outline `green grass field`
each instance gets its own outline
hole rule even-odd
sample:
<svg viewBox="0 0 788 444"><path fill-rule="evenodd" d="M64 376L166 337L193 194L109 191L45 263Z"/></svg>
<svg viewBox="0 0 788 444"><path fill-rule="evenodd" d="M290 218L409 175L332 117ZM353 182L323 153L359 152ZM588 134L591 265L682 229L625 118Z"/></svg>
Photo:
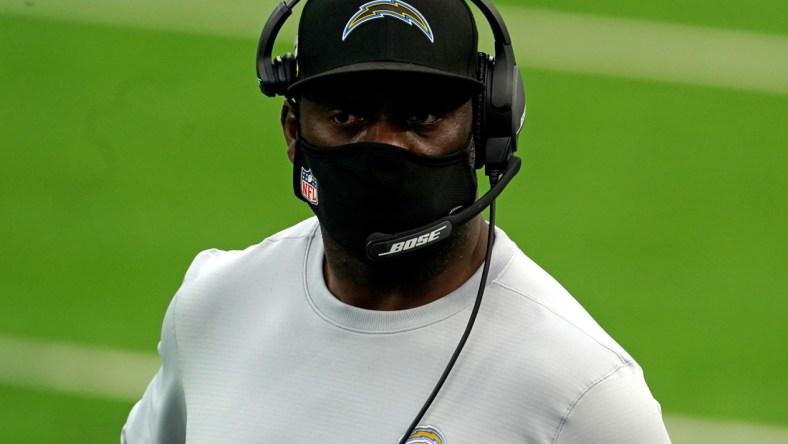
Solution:
<svg viewBox="0 0 788 444"><path fill-rule="evenodd" d="M252 66L257 36L226 37L69 21L7 13L0 15L0 234L4 249L0 255L0 335L154 353L163 313L193 256L205 248L240 249L312 214L291 195L290 172L278 123L279 102L259 95ZM788 95L763 93L530 67L527 54L517 53L525 72L529 115L521 142L524 170L499 200L497 222L529 255L555 276L643 366L650 386L666 414L768 424L786 429L788 284ZM8 382L0 385L0 443L114 443L133 402L23 388ZM503 4L551 7L559 10L768 33L786 39L788 9L783 2L703 1L680 7L676 4L615 1L599 5L575 0L510 2ZM261 8L260 24L272 3L266 0Z"/></svg>

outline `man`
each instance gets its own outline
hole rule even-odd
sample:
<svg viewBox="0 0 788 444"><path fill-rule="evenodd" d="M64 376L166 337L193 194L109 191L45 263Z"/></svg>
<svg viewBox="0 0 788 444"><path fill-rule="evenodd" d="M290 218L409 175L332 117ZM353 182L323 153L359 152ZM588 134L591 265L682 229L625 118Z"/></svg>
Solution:
<svg viewBox="0 0 788 444"><path fill-rule="evenodd" d="M485 57L477 57L477 33L469 7L461 0L307 0L300 22L297 60L278 77L286 97L281 119L289 157L294 165L294 190L318 215L242 251L204 251L195 259L165 316L160 347L162 366L124 426L123 443L269 443L280 442L337 443L618 443L669 444L658 404L650 394L637 363L609 337L561 286L523 254L502 231L488 232L488 225L472 205L477 198L476 170L481 155L495 144L480 108L485 107ZM480 291L485 297L476 319L474 304ZM466 343L459 339L475 325Z"/></svg>

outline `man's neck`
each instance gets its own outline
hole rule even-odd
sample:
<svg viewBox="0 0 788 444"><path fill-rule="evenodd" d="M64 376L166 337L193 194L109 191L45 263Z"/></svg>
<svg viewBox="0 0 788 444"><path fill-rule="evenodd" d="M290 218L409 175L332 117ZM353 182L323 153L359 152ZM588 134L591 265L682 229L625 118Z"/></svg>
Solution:
<svg viewBox="0 0 788 444"><path fill-rule="evenodd" d="M351 257L324 234L324 243L326 247L326 257L324 263L324 279L329 290L341 301L347 304L366 309L391 311L417 307L435 301L457 289L471 277L483 263L488 239L487 225L479 215L460 228L443 245L438 244L427 249L420 256L406 257L395 263L391 262L372 266L361 262Z"/></svg>

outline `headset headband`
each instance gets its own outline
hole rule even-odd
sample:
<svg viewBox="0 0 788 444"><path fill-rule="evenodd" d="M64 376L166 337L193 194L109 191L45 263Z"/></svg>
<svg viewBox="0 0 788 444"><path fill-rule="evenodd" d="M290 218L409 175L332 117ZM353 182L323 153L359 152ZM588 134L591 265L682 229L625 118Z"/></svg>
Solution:
<svg viewBox="0 0 788 444"><path fill-rule="evenodd" d="M512 96L511 91L514 86L510 75L515 64L515 59L508 30L499 11L489 0L471 0L486 18L492 30L495 42L495 64L505 69L497 69L493 81L497 85L504 84L504 87L495 88L490 99L492 105L496 108L502 109L511 107ZM273 65L272 54L274 43L278 34L286 20L292 13L294 6L301 0L290 0L289 2L283 1L277 5L262 30L257 51L257 72L259 86L264 94L272 97L277 95L277 86L279 79Z"/></svg>

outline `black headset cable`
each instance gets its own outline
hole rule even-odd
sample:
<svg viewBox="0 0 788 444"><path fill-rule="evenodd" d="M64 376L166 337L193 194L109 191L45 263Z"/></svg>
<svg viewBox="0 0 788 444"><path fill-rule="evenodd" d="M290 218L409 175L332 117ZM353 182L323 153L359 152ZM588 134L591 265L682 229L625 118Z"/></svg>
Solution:
<svg viewBox="0 0 788 444"><path fill-rule="evenodd" d="M469 337L479 311L487 281L490 265L493 246L495 238L495 200L492 200L489 206L489 215L488 238L480 285L477 294L474 305L468 320L465 330L440 378L434 387L432 392L398 444L405 444L424 416L446 381ZM494 171L489 174L491 188L497 183L501 174Z"/></svg>

